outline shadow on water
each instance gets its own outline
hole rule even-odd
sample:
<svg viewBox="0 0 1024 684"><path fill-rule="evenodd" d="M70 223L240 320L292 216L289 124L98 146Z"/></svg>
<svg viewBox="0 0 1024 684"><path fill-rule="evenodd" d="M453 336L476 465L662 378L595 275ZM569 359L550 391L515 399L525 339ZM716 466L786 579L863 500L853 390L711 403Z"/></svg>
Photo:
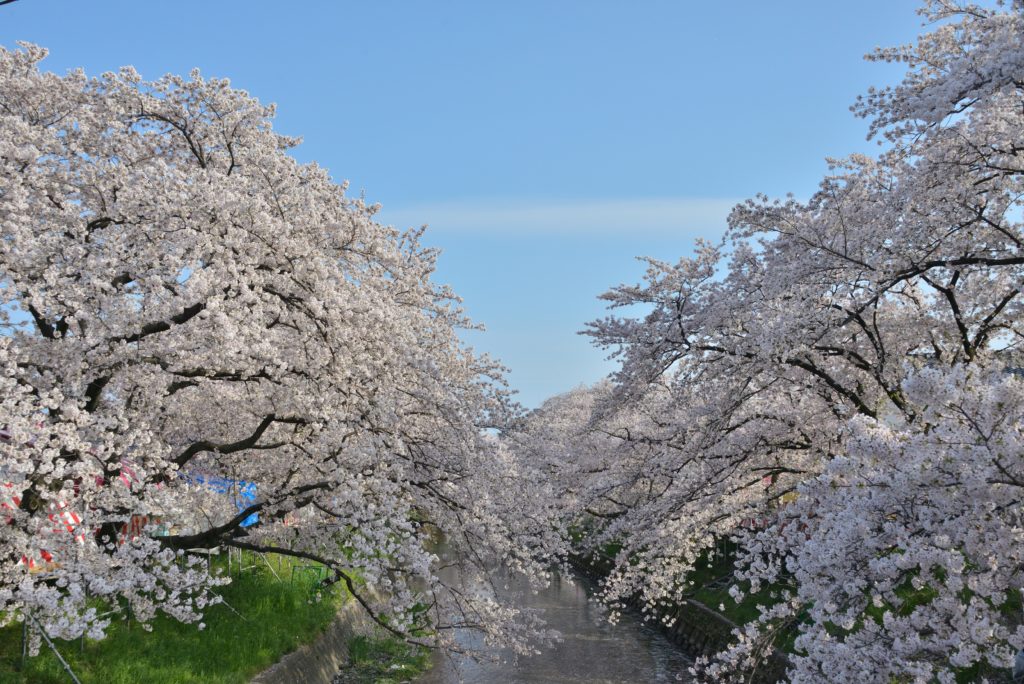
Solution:
<svg viewBox="0 0 1024 684"><path fill-rule="evenodd" d="M625 613L616 625L610 625L588 598L589 583L575 578L556 577L547 589L534 594L529 591L525 582L509 577L507 589L521 607L544 610L544 617L549 626L562 634L562 641L538 655L509 662L511 654L501 653L499 662L475 662L467 657L436 655L433 669L419 680L417 684L453 684L459 682L470 684L563 683L647 683L688 681L687 669L691 661L655 629L646 625L635 615ZM466 648L482 647L478 635L463 635L460 641Z"/></svg>

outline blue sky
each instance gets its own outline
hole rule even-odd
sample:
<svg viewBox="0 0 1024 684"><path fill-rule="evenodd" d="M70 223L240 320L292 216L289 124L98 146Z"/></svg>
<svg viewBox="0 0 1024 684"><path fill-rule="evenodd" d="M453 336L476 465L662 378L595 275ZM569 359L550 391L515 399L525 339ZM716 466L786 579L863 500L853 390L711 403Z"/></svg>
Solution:
<svg viewBox="0 0 1024 684"><path fill-rule="evenodd" d="M910 42L922 29L911 0L729 2L560 0L503 2L315 1L290 3L241 0L150 2L59 0L21 0L0 8L0 45L29 40L52 50L43 66L58 73L80 65L91 75L132 63L146 78L198 68L279 106L276 128L305 139L296 156L318 162L371 201L383 203L382 220L403 228L428 223L427 243L443 248L437 276L463 296L468 313L488 331L466 334L468 342L511 366L510 380L526 406L608 373L613 366L576 331L605 312L597 295L620 282L635 282L643 272L638 254L673 260L689 252L696 237L718 238L731 204L759 192L808 196L826 170L825 157L875 150L864 138L867 126L847 109L866 87L894 82L900 69L861 60L874 46Z"/></svg>

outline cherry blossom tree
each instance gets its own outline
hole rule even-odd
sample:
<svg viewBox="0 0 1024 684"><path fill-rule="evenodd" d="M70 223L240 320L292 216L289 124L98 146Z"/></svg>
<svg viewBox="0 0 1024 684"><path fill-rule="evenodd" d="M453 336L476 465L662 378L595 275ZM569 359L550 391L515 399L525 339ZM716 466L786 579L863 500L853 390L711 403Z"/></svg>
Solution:
<svg viewBox="0 0 1024 684"><path fill-rule="evenodd" d="M319 165L297 163L287 151L299 142L271 130L274 109L217 79L172 76L145 82L131 66L93 79L76 70L64 76L39 71L45 50L28 44L0 56L0 336L3 517L0 526L0 613L5 621L30 611L56 636L101 635L107 623L86 599L127 600L143 623L159 610L184 621L198 621L217 581L186 550L229 547L321 562L385 628L435 646L459 626L481 629L492 644L521 648L537 624L480 591L464 592L441 584L427 538L438 529L467 554L467 572L485 574L489 563L502 561L542 579L545 570L531 526L519 523L494 492L509 475L509 461L485 433L515 414L497 364L462 347L455 332L468 324L453 293L430 280L437 252L420 244L421 231L399 232L374 220L376 208L351 197ZM239 507L208 485L213 479L256 489ZM364 587L364 582L387 596L377 601Z"/></svg>
<svg viewBox="0 0 1024 684"><path fill-rule="evenodd" d="M1024 2L985 8L943 0L928 2L922 12L931 26L915 45L877 51L870 59L905 63L908 75L895 87L871 91L853 107L888 144L876 158L858 155L837 161L811 200L755 198L735 208L723 244L699 244L694 256L672 264L651 260L644 283L617 287L604 296L614 308L641 305L650 313L640 317L609 317L591 324L588 333L622 363L609 390L566 429L563 410L537 414L528 434L561 433L562 438L529 438L550 460L570 461L588 450L583 470L568 465L576 492L562 524L589 518L601 531L584 538L582 552L614 538L623 546L602 597L614 606L636 597L650 609L685 598L689 574L717 540L728 536L739 542L734 593L759 596L762 616L739 632L733 647L698 668L708 681L741 680L790 633L797 633L788 673L793 682L946 681L1008 668L1024 641L1021 614L1024 472L1021 456L1021 289L1024 278L1021 213L1024 194ZM538 449L520 451L536 461Z"/></svg>

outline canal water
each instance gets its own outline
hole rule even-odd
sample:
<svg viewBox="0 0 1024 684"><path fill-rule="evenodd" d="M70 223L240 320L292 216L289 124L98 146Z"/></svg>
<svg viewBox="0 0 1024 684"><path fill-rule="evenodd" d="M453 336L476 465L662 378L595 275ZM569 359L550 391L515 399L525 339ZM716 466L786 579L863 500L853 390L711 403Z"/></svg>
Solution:
<svg viewBox="0 0 1024 684"><path fill-rule="evenodd" d="M497 662L475 662L467 657L436 654L433 668L423 677L417 680L417 684L511 684L528 683L647 684L690 681L686 671L691 661L654 628L646 625L636 615L624 614L616 625L609 624L588 598L589 587L584 581L556 577L548 588L536 594L524 590L526 585L509 579L509 591L515 592L520 606L543 610L548 626L562 633L562 641L536 655L511 662L510 654L497 654L502 658ZM467 635L463 645L480 648L480 644Z"/></svg>

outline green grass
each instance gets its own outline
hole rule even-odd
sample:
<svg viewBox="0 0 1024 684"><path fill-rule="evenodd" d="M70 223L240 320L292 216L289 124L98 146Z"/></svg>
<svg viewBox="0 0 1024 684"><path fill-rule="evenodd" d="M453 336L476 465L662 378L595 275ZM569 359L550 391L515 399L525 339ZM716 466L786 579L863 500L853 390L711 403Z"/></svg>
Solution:
<svg viewBox="0 0 1024 684"><path fill-rule="evenodd" d="M349 643L350 663L341 670L339 681L345 684L399 684L410 681L427 670L430 665L430 657L427 649L417 648L393 638L378 639L364 636L356 636Z"/></svg>
<svg viewBox="0 0 1024 684"><path fill-rule="evenodd" d="M774 604L778 600L775 595L782 585L772 585L762 588L757 594L749 594L749 582L736 582L733 576L735 558L733 552L723 552L721 545L714 551L706 549L694 564L694 568L686 576L686 584L682 592L682 596L699 602L708 608L722 615L737 625L742 625L759 617L758 605L766 606ZM739 588L745 592L744 598L738 604L729 593L729 588L734 584L738 584Z"/></svg>
<svg viewBox="0 0 1024 684"><path fill-rule="evenodd" d="M215 605L205 613L205 630L160 615L152 622L153 632L144 631L137 623L115 622L103 641L86 640L82 649L80 640L54 642L83 684L189 684L242 684L300 645L312 641L329 625L344 598L339 588L315 601L314 572L296 568L293 581L291 564L283 564L280 582L260 559L258 568L246 571L231 584L217 589L228 605ZM70 680L44 642L38 655L27 659L25 670L19 672L22 630L20 623L0 629L0 681L4 684L67 684Z"/></svg>

